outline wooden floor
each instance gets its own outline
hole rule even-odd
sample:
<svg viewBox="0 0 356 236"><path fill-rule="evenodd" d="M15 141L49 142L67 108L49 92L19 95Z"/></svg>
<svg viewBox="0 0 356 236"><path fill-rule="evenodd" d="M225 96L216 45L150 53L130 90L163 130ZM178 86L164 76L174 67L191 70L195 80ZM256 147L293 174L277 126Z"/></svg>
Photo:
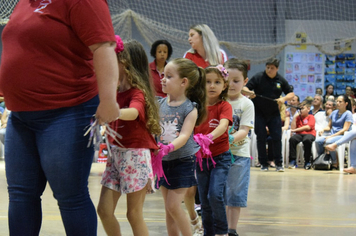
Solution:
<svg viewBox="0 0 356 236"><path fill-rule="evenodd" d="M287 170L283 173L275 172L273 168L268 172L261 172L258 168L252 167L248 203L248 207L242 210L241 217L238 228L239 236L270 236L318 235L322 236L341 235L356 235L356 175L343 174L336 171L319 171L299 169ZM147 196L144 208L144 214L151 235L156 236L167 235L165 223L165 215L162 197L160 191ZM56 201L53 198L51 190L48 186L43 196L43 223L40 235L51 236L61 236L65 235ZM0 161L0 190L2 198L0 202L0 235L8 235L7 218L8 197L7 192L4 165L4 161ZM89 184L91 196L95 206L98 202L100 187L101 174L106 164L93 163ZM116 211L116 215L122 226L122 235L127 236L133 235L125 217L126 205L126 198L121 198ZM98 229L98 236L106 235L99 220Z"/></svg>

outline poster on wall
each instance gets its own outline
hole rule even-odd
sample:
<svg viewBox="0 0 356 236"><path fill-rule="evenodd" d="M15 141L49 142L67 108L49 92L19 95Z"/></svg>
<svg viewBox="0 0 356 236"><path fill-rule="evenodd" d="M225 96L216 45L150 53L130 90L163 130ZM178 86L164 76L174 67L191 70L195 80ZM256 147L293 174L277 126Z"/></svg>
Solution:
<svg viewBox="0 0 356 236"><path fill-rule="evenodd" d="M289 84L294 87L294 93L299 96L301 101L305 99L308 96L314 96L316 88L323 88L323 58L323 54L319 53L308 53L296 52L286 53L285 77Z"/></svg>
<svg viewBox="0 0 356 236"><path fill-rule="evenodd" d="M356 87L355 78L355 71L356 67L355 54L340 54L336 56L325 55L325 86L329 84L334 84L334 92L337 94L345 94L346 86L350 86L354 89Z"/></svg>

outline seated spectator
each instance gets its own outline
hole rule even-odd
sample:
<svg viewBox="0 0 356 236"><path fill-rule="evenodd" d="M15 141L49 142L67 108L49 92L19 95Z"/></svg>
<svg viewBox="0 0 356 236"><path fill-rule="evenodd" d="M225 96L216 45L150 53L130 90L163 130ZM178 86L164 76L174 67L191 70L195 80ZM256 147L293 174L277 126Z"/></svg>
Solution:
<svg viewBox="0 0 356 236"><path fill-rule="evenodd" d="M290 162L289 165L289 169L296 168L296 148L299 143L302 142L304 146L304 168L308 171L311 167L310 158L312 154L312 144L315 139L316 134L315 127L315 119L313 115L309 114L310 109L311 105L304 102L300 111L300 115L296 117L293 121L291 125L291 133L295 133L289 140L290 154L289 158Z"/></svg>
<svg viewBox="0 0 356 236"><path fill-rule="evenodd" d="M286 109L286 117L282 131L285 130L289 129L291 128L291 124L294 118L294 117L299 115L299 109L296 108L300 105L300 100L299 96L295 95L289 102L289 103L291 106Z"/></svg>
<svg viewBox="0 0 356 236"><path fill-rule="evenodd" d="M317 94L314 97L313 101L312 103L313 107L314 108L310 109L309 114L310 114L314 115L320 111L324 111L322 106L323 104L323 97L321 95Z"/></svg>
<svg viewBox="0 0 356 236"><path fill-rule="evenodd" d="M318 87L317 89L316 87L316 91L315 94L323 95L322 94L322 88Z"/></svg>
<svg viewBox="0 0 356 236"><path fill-rule="evenodd" d="M164 69L166 64L173 52L171 44L168 41L164 40L157 40L152 44L150 52L151 56L155 58L155 60L149 64L153 81L153 83L155 90L157 96L166 97L166 95L162 90L161 79L163 79L164 75Z"/></svg>
<svg viewBox="0 0 356 236"><path fill-rule="evenodd" d="M348 96L352 98L355 98L354 93L351 86L346 86L345 91L346 96Z"/></svg>
<svg viewBox="0 0 356 236"><path fill-rule="evenodd" d="M325 94L323 98L324 101L327 101L329 98L329 96L333 96L334 98L334 86L332 84L328 84L327 86L326 84L325 90L326 88Z"/></svg>
<svg viewBox="0 0 356 236"><path fill-rule="evenodd" d="M0 141L2 145L0 147L0 158L3 159L4 157L4 150L2 146L3 145L5 144L5 136L7 124L8 119L10 112L10 111L5 108L5 109L1 116L1 120L0 137Z"/></svg>
<svg viewBox="0 0 356 236"><path fill-rule="evenodd" d="M322 130L318 132L321 137L316 138L315 142L318 155L321 155L324 151L324 144L328 145L333 143L337 141L342 138L345 132L351 130L351 124L353 123L353 119L351 111L351 103L349 98L345 95L342 95L337 98L337 109L331 113L330 118L328 125ZM337 168L336 151L330 151L331 156L332 158L333 168ZM330 131L330 136L321 136L326 131Z"/></svg>

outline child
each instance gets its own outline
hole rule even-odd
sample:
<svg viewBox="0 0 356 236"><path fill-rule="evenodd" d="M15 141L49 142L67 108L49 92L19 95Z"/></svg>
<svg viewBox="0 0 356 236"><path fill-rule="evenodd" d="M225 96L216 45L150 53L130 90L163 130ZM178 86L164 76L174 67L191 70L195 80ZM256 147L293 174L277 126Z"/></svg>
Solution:
<svg viewBox="0 0 356 236"><path fill-rule="evenodd" d="M247 74L248 65L243 61L233 58L224 64L229 74L228 78L229 80L228 101L231 105L233 110L233 124L230 130L231 135L229 140L231 144L230 149L233 155L234 160L228 174L226 190L226 197L228 228L228 236L238 236L236 230L240 214L241 207L246 207L250 174L250 140L248 137L249 132L254 126L254 106L252 101L242 95L241 91L248 81Z"/></svg>
<svg viewBox="0 0 356 236"><path fill-rule="evenodd" d="M294 169L296 166L296 153L297 145L302 141L304 148L304 169L308 170L311 169L311 162L310 158L312 154L312 144L315 140L316 133L315 128L315 119L313 114L309 114L311 108L311 104L306 102L302 103L300 111L300 115L293 119L291 126L291 132L295 134L290 137L289 142L289 159L290 161L288 169Z"/></svg>
<svg viewBox="0 0 356 236"><path fill-rule="evenodd" d="M195 126L200 124L205 118L206 112L205 74L203 69L197 67L191 60L181 58L175 59L167 64L164 70L164 77L162 81L162 90L167 94L166 98L159 99L160 107L160 118L162 129L162 134L158 139L164 144L160 144L160 154L164 156L162 164L166 179L161 177L160 183L162 194L164 199L166 214L166 222L168 235L177 235L190 236L192 235L188 218L181 206L185 193L189 187L196 185L196 181L194 173L195 167L195 154L200 148L193 138L193 130Z"/></svg>
<svg viewBox="0 0 356 236"><path fill-rule="evenodd" d="M120 84L118 88L117 101L121 107L120 111L120 115L116 121L110 123L110 127L124 137L120 141L124 149L112 138L110 138L112 157L108 159L105 172L103 173L101 194L97 210L107 235L121 235L119 223L114 214L117 203L123 192L127 194L127 217L133 231L133 234L139 236L145 236L149 235L148 230L143 218L143 205L146 193L152 191L151 184L153 179L150 149L158 149L156 142L151 134L160 134L161 130L158 122L159 116L158 107L154 99L149 73L148 60L143 47L138 41L132 41L125 43L123 49L121 39L118 39L118 46L116 50L119 63L119 80Z"/></svg>
<svg viewBox="0 0 356 236"><path fill-rule="evenodd" d="M202 165L197 165L197 173L198 189L201 202L203 227L204 229L204 235L226 235L228 231L228 227L224 199L224 193L228 172L231 162L231 154L229 150L229 145L228 126L232 124L232 109L230 104L226 100L228 88L227 71L220 65L218 66L210 66L205 69L206 75L206 86L208 105L208 119L202 124L195 128L195 133L204 135L215 142L210 147L212 158L203 158Z"/></svg>

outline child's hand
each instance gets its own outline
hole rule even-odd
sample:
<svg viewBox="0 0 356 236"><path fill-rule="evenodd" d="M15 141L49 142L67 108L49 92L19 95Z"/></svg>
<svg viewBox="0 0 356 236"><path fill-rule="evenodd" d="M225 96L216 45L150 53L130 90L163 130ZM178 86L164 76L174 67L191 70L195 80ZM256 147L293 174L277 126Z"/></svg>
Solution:
<svg viewBox="0 0 356 236"><path fill-rule="evenodd" d="M151 179L148 179L148 181L146 185L146 193L149 194L156 192L155 191L153 187L153 184Z"/></svg>
<svg viewBox="0 0 356 236"><path fill-rule="evenodd" d="M234 143L234 139L235 139L233 135L229 134L229 143L232 144Z"/></svg>
<svg viewBox="0 0 356 236"><path fill-rule="evenodd" d="M158 155L160 155L164 156L173 151L174 149L174 147L172 143L168 145L165 145L161 143L158 144L159 148L159 152Z"/></svg>

